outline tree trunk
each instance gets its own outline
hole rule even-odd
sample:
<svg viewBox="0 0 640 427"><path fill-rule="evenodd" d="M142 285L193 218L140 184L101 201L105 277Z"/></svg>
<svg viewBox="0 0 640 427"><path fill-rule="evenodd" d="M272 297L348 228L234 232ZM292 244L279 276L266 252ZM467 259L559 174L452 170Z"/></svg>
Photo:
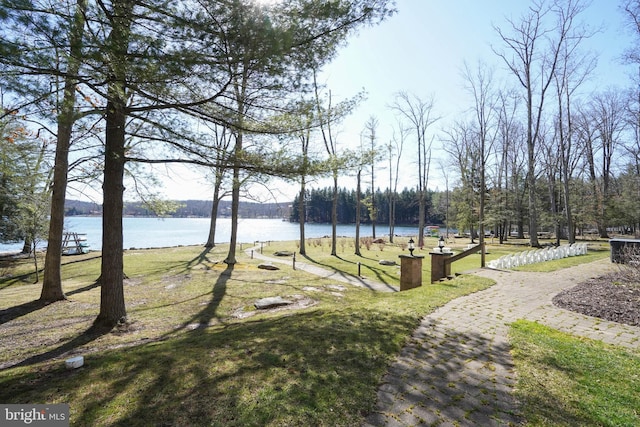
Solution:
<svg viewBox="0 0 640 427"><path fill-rule="evenodd" d="M33 246L32 244L33 249L34 263L35 276L35 280L34 283L38 283L39 281L39 274L38 261L36 249L37 249L37 240L33 240Z"/></svg>
<svg viewBox="0 0 640 427"><path fill-rule="evenodd" d="M304 175L301 177L300 194L298 204L299 230L300 230L299 251L300 255L306 255L306 248L305 227L306 215L305 204L306 182Z"/></svg>
<svg viewBox="0 0 640 427"><path fill-rule="evenodd" d="M485 157L485 144L484 139L481 143L481 159L482 159L480 167L480 189L479 212L479 243L482 247L481 252L481 267L485 267L486 261L486 257L484 248L485 240L485 200L486 188L485 165L484 159Z"/></svg>
<svg viewBox="0 0 640 427"><path fill-rule="evenodd" d="M371 211L370 216L372 227L372 238L376 240L376 227L377 215L375 199L375 190L374 181L375 169L372 163L372 168L371 175L372 179L371 192Z"/></svg>
<svg viewBox="0 0 640 427"><path fill-rule="evenodd" d="M217 219L217 215L219 203L219 193L220 185L216 181L212 202L212 207L210 221L209 233L207 241L205 245L206 248L211 248L215 247L215 239Z"/></svg>
<svg viewBox="0 0 640 427"><path fill-rule="evenodd" d="M533 128L532 107L531 102L533 94L529 93L528 98L528 124L527 147L527 176L526 178L528 190L529 231L529 241L531 247L539 247L537 232L538 232L538 223L536 191L535 160L535 139L533 135Z"/></svg>
<svg viewBox="0 0 640 427"><path fill-rule="evenodd" d="M524 239L524 206L522 200L520 200L518 204L517 211L516 226L517 238L520 239Z"/></svg>
<svg viewBox="0 0 640 427"><path fill-rule="evenodd" d="M224 262L229 265L233 265L237 263L236 256L237 235L239 210L240 189L241 185L240 178L240 168L238 165L234 165L233 172L232 194L231 213L231 224L229 250L227 256ZM242 133L239 133L236 144L236 155L237 159L242 148Z"/></svg>
<svg viewBox="0 0 640 427"><path fill-rule="evenodd" d="M50 302L65 299L61 281L61 271L62 239L64 228L64 206L66 195L68 163L68 156L71 134L72 123L62 118L62 113L58 123L58 130L53 178L47 250L45 260L43 286L41 291L40 300L44 302ZM68 91L65 88L65 99Z"/></svg>
<svg viewBox="0 0 640 427"><path fill-rule="evenodd" d="M338 176L336 171L334 171L333 176L333 181L334 185L333 187L332 208L331 217L332 227L331 256L337 256L337 216L338 194Z"/></svg>
<svg viewBox="0 0 640 427"><path fill-rule="evenodd" d="M355 255L361 256L360 245L360 226L361 204L361 170L358 170L357 175L356 200L356 207L355 230Z"/></svg>
<svg viewBox="0 0 640 427"><path fill-rule="evenodd" d="M603 159L602 170L602 196L599 215L601 219L599 231L600 238L604 239L609 238L607 225L608 221L606 209L609 202L610 184L610 175L611 157L610 155L613 143L608 134L607 136L602 135L600 139L603 139L602 148L603 153L602 154Z"/></svg>
<svg viewBox="0 0 640 427"><path fill-rule="evenodd" d="M424 246L424 237L425 219L426 203L425 196L425 192L421 187L418 192L419 216L418 223L418 246L421 250Z"/></svg>
<svg viewBox="0 0 640 427"><path fill-rule="evenodd" d="M565 217L567 224L568 236L567 236L569 245L575 243L575 228L572 213L570 198L570 177L564 172L563 183L563 202L565 213Z"/></svg>
<svg viewBox="0 0 640 427"><path fill-rule="evenodd" d="M604 224L604 219L601 215L603 202L603 197L599 187L598 186L595 170L595 162L593 146L591 138L587 138L585 142L586 146L585 153L587 160L590 181L592 192L592 207L596 223L596 227L600 236L606 233L606 230Z"/></svg>
<svg viewBox="0 0 640 427"><path fill-rule="evenodd" d="M573 121L571 113L571 107L569 91L566 92L567 126L567 133L565 136L561 125L560 128L561 162L562 172L561 170L563 195L563 205L565 213L565 218L567 226L567 236L569 245L575 243L575 231L570 198L570 184L572 172L570 169L570 163L573 134Z"/></svg>
<svg viewBox="0 0 640 427"><path fill-rule="evenodd" d="M126 321L126 311L123 287L124 274L123 269L123 229L122 218L124 185L123 181L125 162L125 127L126 123L125 102L121 99L122 89L115 87L110 90L111 96L107 103L106 124L105 158L103 192L103 216L101 272L101 292L100 313L95 322L96 326L110 328Z"/></svg>
<svg viewBox="0 0 640 427"><path fill-rule="evenodd" d="M394 224L395 226L394 217L394 213L395 191L392 190L393 177L392 158L392 152L390 148L389 153L389 187L388 192L389 214L389 243L394 243Z"/></svg>
<svg viewBox="0 0 640 427"><path fill-rule="evenodd" d="M43 285L39 301L50 302L66 299L62 288L61 273L62 239L64 229L64 207L68 177L68 158L73 124L75 120L75 99L76 81L71 77L78 73L83 31L85 22L86 0L78 0L76 6L73 25L70 34L70 54L67 60L67 73L60 112L58 118L58 125L54 165L47 250L45 258Z"/></svg>
<svg viewBox="0 0 640 427"><path fill-rule="evenodd" d="M28 237L26 237L24 243L23 242L23 247L21 251L21 254L25 254L26 255L31 256L32 252L32 242L30 238ZM36 253L34 252L33 252L34 254Z"/></svg>
<svg viewBox="0 0 640 427"><path fill-rule="evenodd" d="M395 213L396 205L395 192L393 192L390 202L389 231L389 235L390 243L394 243L395 227Z"/></svg>
<svg viewBox="0 0 640 427"><path fill-rule="evenodd" d="M556 192L556 180L553 172L550 172L548 177L549 181L549 201L551 212L552 217L554 222L554 232L556 240L556 245L560 246L561 234L559 216L558 202Z"/></svg>
<svg viewBox="0 0 640 427"><path fill-rule="evenodd" d="M103 182L103 219L101 271L101 293L100 312L94 323L96 326L110 328L127 321L123 285L124 276L123 265L123 226L122 222L124 186L126 121L127 117L126 108L127 99L126 76L126 65L130 34L131 19L134 6L131 0L113 1L113 13L112 28L108 38L108 52L111 57L110 66L110 80L107 92L104 177Z"/></svg>

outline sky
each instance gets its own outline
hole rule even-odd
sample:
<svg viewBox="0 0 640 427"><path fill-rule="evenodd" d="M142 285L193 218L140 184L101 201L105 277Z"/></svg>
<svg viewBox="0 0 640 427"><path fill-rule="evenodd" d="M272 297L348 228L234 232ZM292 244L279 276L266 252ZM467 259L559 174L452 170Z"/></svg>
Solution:
<svg viewBox="0 0 640 427"><path fill-rule="evenodd" d="M470 98L464 87L462 72L465 62L473 69L480 62L494 69L496 77L506 84L513 83L513 77L506 72L504 64L491 48L501 50L503 46L494 27L499 27L509 34L508 18L518 21L531 2L524 0L397 0L397 14L377 26L364 28L351 38L332 63L325 68L321 80L331 91L334 100L348 99L364 89L368 96L339 127L338 148L356 148L360 143L360 135L368 118L373 115L379 120L378 143L383 146L389 143L396 120L394 113L387 107L393 102L395 93L403 91L424 99L434 97L434 115L441 118L432 128L435 139L429 188L443 190L445 186L439 163L448 167L446 156L439 145L438 136L442 129L463 115L470 105ZM624 27L624 17L617 0L593 0L582 18L590 27L599 31L585 43L584 48L592 50L599 56L598 65L589 83L592 88L625 87L631 84L631 68L621 61L622 54L631 44L632 38ZM183 167L158 168L163 184L161 192L168 200L210 199L213 190L196 170ZM268 201L292 201L298 187L292 183L272 182L267 184L271 192L256 187L254 193ZM403 157L400 189L417 185L416 165L412 161L416 156L410 148L411 138L407 143ZM375 179L381 189L385 189L389 180L386 160L379 165L380 173ZM338 182L341 187L355 188L355 180L345 177ZM311 185L320 188L330 186L331 182L320 180Z"/></svg>

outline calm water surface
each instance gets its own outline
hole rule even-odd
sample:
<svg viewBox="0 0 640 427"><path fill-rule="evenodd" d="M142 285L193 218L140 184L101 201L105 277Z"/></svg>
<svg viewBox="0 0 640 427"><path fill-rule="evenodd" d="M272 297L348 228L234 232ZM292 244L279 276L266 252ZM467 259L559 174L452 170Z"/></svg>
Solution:
<svg viewBox="0 0 640 427"><path fill-rule="evenodd" d="M204 244L208 238L210 218L123 218L124 232L123 248L149 248ZM252 243L258 241L276 241L295 240L299 238L299 224L287 222L277 219L240 219L238 223L238 243ZM92 250L100 250L102 243L102 217L82 217L74 216L65 218L65 231L84 233ZM230 235L231 218L218 218L215 243L228 243ZM305 229L306 238L331 236L331 224L306 224ZM355 225L338 225L337 230L338 236L355 237ZM417 235L417 227L395 227L395 235L412 236ZM0 251L21 250L22 244L0 244ZM376 225L376 237L388 236L388 226ZM361 226L360 236L372 236L371 226Z"/></svg>

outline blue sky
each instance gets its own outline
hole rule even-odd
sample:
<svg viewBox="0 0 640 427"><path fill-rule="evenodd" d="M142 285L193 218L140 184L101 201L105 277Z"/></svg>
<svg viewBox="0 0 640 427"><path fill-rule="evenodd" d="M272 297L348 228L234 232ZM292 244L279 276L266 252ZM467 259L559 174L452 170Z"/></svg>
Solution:
<svg viewBox="0 0 640 427"><path fill-rule="evenodd" d="M341 135L344 145L357 144L366 120L373 114L379 119L380 144L387 144L391 137L391 129L396 119L387 106L393 101L395 92L405 91L423 98L434 97L434 114L441 118L433 128L434 134L461 116L472 104L465 90L461 71L466 61L473 70L480 61L495 69L496 80L505 84L514 84L513 77L507 73L503 62L491 49L502 50L503 45L494 27L500 27L505 33L510 34L510 26L505 18L517 21L527 11L528 1L502 0L479 1L475 0L398 0L398 14L377 27L363 29L349 44L326 70L325 81L335 97L348 97L364 87L368 94L367 100L345 121ZM626 87L631 83L629 73L634 69L623 64L621 58L625 49L629 48L632 39L624 27L624 17L617 0L594 0L581 17L589 27L599 31L584 44L584 48L594 51L599 56L598 65L584 91L612 86ZM411 171L415 169L410 160L416 155L406 147L406 172L404 183L411 187L416 178ZM432 163L431 187L445 189L438 168ZM434 142L434 160L447 157L437 148L438 143ZM388 179L375 178L384 186ZM347 178L344 185L349 187Z"/></svg>
<svg viewBox="0 0 640 427"><path fill-rule="evenodd" d="M339 147L358 147L360 134L369 115L375 115L379 121L379 144L388 144L395 121L393 113L387 108L398 91L405 91L423 98L434 96L435 115L443 117L433 129L434 134L457 118L470 106L461 72L465 61L474 69L480 61L495 68L496 76L506 83L513 81L511 76L504 74L504 65L492 50L492 46L501 50L502 44L493 26L501 27L509 34L509 26L504 17L516 20L525 12L530 2L515 0L397 0L398 14L377 26L363 29L342 49L337 57L325 70L321 79L331 89L334 99L343 99L354 95L364 88L368 97L341 126L338 137ZM602 29L585 43L585 49L591 49L599 55L598 67L591 78L590 88L603 88L609 86L629 87L631 68L621 63L622 52L631 45L631 38L622 25L624 19L617 0L594 0L582 17L593 29ZM192 172L179 168L182 178L165 179L164 196L173 199L209 199L212 190ZM416 179L410 159L416 157L408 146L405 150L406 158L401 186L413 186ZM280 191L279 201L291 200L297 187L290 184L275 183L271 186ZM430 187L445 189L438 168L433 165ZM388 181L388 171L384 170L376 179L383 187ZM344 178L339 184L349 188L356 187L352 179ZM445 155L435 147L434 162ZM322 180L313 185L323 187L331 184Z"/></svg>

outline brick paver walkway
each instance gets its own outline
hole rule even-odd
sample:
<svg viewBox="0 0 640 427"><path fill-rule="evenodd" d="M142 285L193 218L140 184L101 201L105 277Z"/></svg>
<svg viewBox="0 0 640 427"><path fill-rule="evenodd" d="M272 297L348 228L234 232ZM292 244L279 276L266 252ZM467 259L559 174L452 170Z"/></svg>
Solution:
<svg viewBox="0 0 640 427"><path fill-rule="evenodd" d="M554 295L567 288L616 268L607 259L551 273L534 273L481 269L473 273L496 280L497 284L486 290L453 300L425 318L386 375L379 389L375 412L367 418L365 426L495 426L518 425L521 421L512 392L516 380L507 340L508 324L518 319L526 319L539 322L565 332L632 348L640 348L640 328L606 321L557 308L551 302Z"/></svg>

